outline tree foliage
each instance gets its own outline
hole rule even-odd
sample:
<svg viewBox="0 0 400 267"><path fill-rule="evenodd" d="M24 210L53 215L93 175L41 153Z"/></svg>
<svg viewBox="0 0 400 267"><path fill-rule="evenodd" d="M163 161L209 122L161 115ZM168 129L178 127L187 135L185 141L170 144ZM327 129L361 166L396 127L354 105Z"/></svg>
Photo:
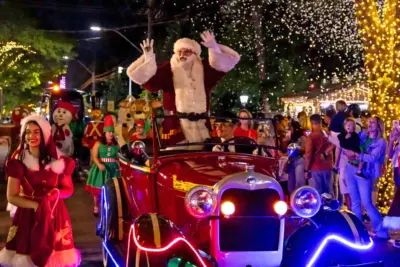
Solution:
<svg viewBox="0 0 400 267"><path fill-rule="evenodd" d="M73 42L65 36L49 34L36 28L36 21L31 18L18 9L7 5L1 6L0 19L0 88L3 89L6 108L11 109L17 104L24 103L28 101L35 101L40 95L43 90L42 84L47 83L48 80L53 80L60 74L65 72L66 70L62 57L65 55L71 55L71 50L73 46Z"/></svg>

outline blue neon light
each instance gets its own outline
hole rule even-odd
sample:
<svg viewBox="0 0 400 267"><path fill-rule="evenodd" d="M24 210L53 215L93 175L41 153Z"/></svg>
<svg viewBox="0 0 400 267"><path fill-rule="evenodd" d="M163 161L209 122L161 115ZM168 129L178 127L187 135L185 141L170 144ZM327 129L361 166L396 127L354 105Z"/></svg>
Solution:
<svg viewBox="0 0 400 267"><path fill-rule="evenodd" d="M116 267L119 267L118 263L117 263L112 254L105 243L106 242L103 242L103 246L106 250L109 256L110 256Z"/></svg>
<svg viewBox="0 0 400 267"><path fill-rule="evenodd" d="M366 250L370 249L373 245L373 241L370 237L370 243L366 245L359 245L351 242L339 236L335 235L328 235L322 242L310 260L306 267L312 267L318 259L324 248L325 248L329 241L336 241L342 243L342 244L347 246L356 250Z"/></svg>

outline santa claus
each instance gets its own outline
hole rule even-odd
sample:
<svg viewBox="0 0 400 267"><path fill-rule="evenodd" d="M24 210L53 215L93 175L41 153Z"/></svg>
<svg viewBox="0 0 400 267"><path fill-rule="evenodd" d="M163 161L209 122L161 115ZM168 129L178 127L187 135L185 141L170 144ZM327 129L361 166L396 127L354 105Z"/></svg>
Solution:
<svg viewBox="0 0 400 267"><path fill-rule="evenodd" d="M209 137L209 130L206 124L206 120L209 114L209 102L211 91L224 76L229 71L234 68L240 59L239 54L230 48L217 43L213 33L209 32L204 32L201 36L203 45L208 48L209 61L200 59L201 47L196 41L186 38L179 39L174 45L174 53L170 61L165 63L160 66L156 66L156 59L153 50L153 41L145 40L141 46L144 54L127 68L127 75L136 83L143 86L147 90L153 92L163 90L163 102L165 115L175 115L172 117L166 117L163 122L162 132L161 136L164 142L173 144L184 141L189 142L202 142Z"/></svg>

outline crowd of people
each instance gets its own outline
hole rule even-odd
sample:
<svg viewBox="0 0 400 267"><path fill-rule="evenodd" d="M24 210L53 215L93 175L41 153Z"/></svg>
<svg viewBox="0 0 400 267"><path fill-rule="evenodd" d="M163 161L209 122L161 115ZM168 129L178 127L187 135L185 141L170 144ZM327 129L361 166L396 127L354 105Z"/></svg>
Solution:
<svg viewBox="0 0 400 267"><path fill-rule="evenodd" d="M379 179L384 175L386 164L386 159L391 159L394 173L394 182L397 191L399 187L399 176L400 129L398 121L394 122L388 142L388 150L385 135L385 123L379 116L373 115L368 111L362 111L357 104L348 105L343 101L338 101L335 108L329 107L323 116L316 114L312 115L308 118L299 113L298 121L291 120L288 127L284 128L286 124L283 116L279 115L275 117L277 125L278 143L280 154L289 156L286 170L288 174L288 188L290 192L307 183L316 189L320 194L329 193L337 198L362 221L370 221L377 238L389 239L388 227L399 229L398 221L394 224L384 222L382 216L376 207ZM296 143L297 153L292 153L293 147L290 143ZM399 202L393 202L392 209L398 209ZM399 248L400 244L396 239L394 246Z"/></svg>

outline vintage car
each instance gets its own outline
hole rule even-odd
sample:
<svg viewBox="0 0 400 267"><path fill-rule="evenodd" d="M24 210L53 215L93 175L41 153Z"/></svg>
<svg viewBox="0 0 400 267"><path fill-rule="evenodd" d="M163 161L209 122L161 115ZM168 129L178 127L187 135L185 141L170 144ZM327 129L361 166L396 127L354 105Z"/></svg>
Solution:
<svg viewBox="0 0 400 267"><path fill-rule="evenodd" d="M197 150L183 150L178 146L166 147L160 138L158 119L153 118L153 140L135 141L132 147L120 155L122 179L116 178L108 180L102 191L102 208L100 221L96 232L102 237L104 266L125 266L146 267L150 266L247 267L292 266L336 266L344 264L358 264L362 261L358 252L372 248L373 243L364 225L350 212L338 209L338 204L328 193L321 196L311 187L301 187L291 195L289 209L282 187L276 178L277 159L252 154L221 152L208 152ZM251 143L259 150L258 145Z"/></svg>

